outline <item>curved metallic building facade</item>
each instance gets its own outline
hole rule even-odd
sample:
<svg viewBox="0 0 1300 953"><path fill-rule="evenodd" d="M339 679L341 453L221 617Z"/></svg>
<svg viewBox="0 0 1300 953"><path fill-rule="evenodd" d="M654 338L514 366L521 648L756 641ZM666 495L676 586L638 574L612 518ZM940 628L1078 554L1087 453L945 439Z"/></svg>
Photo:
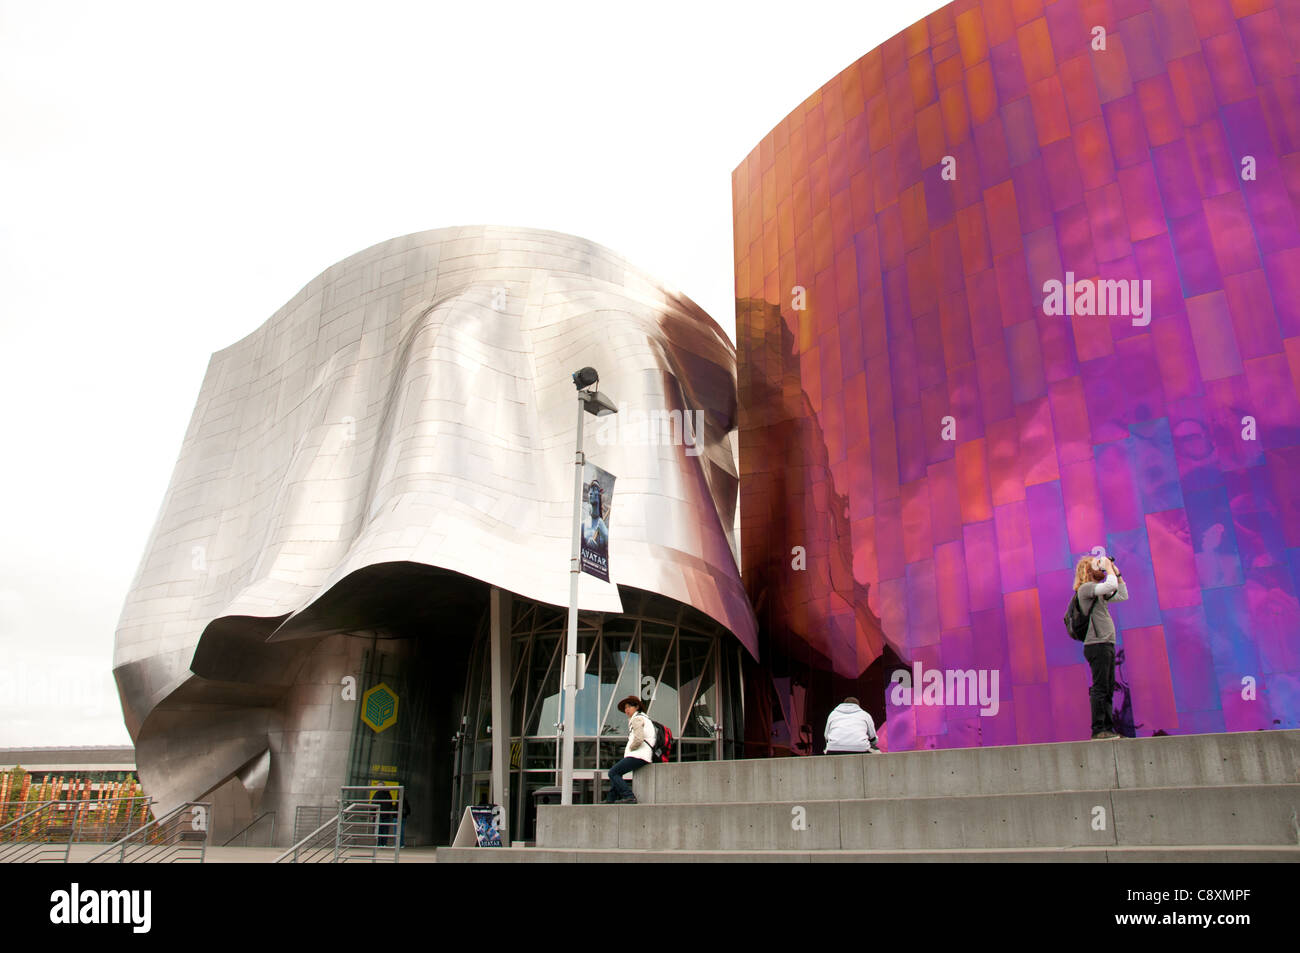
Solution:
<svg viewBox="0 0 1300 953"><path fill-rule="evenodd" d="M1099 547L1122 566L1132 598L1114 606L1123 654L1116 703L1129 731L1144 735L1291 728L1300 724L1300 166L1300 2L1284 0L957 0L874 49L818 90L768 134L733 174L741 438L743 571L760 620L767 685L746 697L751 738L772 738L769 750L817 751L826 710L851 690L886 720L887 745L896 750L1087 739L1089 668L1062 626L1075 559ZM998 673L995 705L944 690L910 704L893 672Z"/></svg>
<svg viewBox="0 0 1300 953"><path fill-rule="evenodd" d="M455 670L460 684L490 586L536 604L567 605L576 397L570 373L591 364L625 414L680 411L685 427L674 442L654 432L587 426L587 459L617 475L609 584L584 575L580 593L583 612L619 613L621 585L694 607L755 650L755 622L739 579L734 538L737 479L732 436L737 420L734 347L699 307L594 243L552 232L473 226L419 233L376 245L324 271L254 333L212 357L174 474L118 627L114 670L143 781L165 807L236 783L246 814L295 806L330 803L343 779L358 708L340 684L373 664L375 650L425 658L424 671ZM434 718L429 734L455 732Z"/></svg>

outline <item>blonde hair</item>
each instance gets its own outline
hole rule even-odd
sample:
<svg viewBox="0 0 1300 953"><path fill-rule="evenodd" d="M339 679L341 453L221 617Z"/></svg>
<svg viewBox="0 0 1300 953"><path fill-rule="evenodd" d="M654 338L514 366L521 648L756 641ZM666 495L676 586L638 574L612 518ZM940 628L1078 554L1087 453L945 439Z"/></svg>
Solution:
<svg viewBox="0 0 1300 953"><path fill-rule="evenodd" d="M1104 562L1101 558L1095 558L1091 556L1085 556L1080 559L1076 566L1073 588L1076 593L1082 585L1093 580L1093 573L1098 572L1105 573Z"/></svg>

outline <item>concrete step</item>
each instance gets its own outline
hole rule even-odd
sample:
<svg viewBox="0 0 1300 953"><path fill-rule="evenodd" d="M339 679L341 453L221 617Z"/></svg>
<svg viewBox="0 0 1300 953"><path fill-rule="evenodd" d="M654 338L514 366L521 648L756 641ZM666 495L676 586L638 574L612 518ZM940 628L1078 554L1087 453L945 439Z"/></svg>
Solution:
<svg viewBox="0 0 1300 953"><path fill-rule="evenodd" d="M1029 848L1019 849L878 850L775 851L707 850L676 851L656 850L512 848L492 849L439 847L438 863L634 863L655 862L678 863L725 863L748 862L785 863L846 862L892 863L993 863L1271 863L1300 862L1300 846L1254 847L1224 846L1166 847L1117 847L1113 846L1054 849Z"/></svg>
<svg viewBox="0 0 1300 953"><path fill-rule="evenodd" d="M896 797L731 803L543 806L538 809L536 847L556 849L825 851L832 850L912 850L1104 847L1192 846L1210 843L1243 846L1296 846L1300 784L1257 784L1211 787L1175 787L1018 794L923 797Z"/></svg>
<svg viewBox="0 0 1300 953"><path fill-rule="evenodd" d="M890 753L879 755L802 757L715 762L654 764L633 774L633 787L642 804L679 804L851 799L874 797L966 796L1071 791L1293 783L1300 781L1300 730L1286 730Z"/></svg>

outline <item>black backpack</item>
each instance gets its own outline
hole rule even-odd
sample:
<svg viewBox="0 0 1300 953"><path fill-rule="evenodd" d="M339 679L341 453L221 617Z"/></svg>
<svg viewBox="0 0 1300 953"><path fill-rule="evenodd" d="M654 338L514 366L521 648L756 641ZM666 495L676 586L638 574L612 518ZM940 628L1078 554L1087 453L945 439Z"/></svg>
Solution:
<svg viewBox="0 0 1300 953"><path fill-rule="evenodd" d="M1071 638L1082 643L1086 638L1091 614L1091 610L1087 613L1083 612L1076 590L1073 596L1063 619L1066 628ZM1097 600L1093 600L1093 609L1095 609Z"/></svg>

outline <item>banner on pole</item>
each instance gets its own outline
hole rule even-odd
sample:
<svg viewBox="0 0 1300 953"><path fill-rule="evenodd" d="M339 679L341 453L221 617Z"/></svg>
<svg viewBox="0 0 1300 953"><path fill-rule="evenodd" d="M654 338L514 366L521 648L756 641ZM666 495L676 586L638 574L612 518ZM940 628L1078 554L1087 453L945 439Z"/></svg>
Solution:
<svg viewBox="0 0 1300 953"><path fill-rule="evenodd" d="M612 504L615 476L588 462L584 464L582 500L581 570L609 583L609 531L608 524Z"/></svg>

